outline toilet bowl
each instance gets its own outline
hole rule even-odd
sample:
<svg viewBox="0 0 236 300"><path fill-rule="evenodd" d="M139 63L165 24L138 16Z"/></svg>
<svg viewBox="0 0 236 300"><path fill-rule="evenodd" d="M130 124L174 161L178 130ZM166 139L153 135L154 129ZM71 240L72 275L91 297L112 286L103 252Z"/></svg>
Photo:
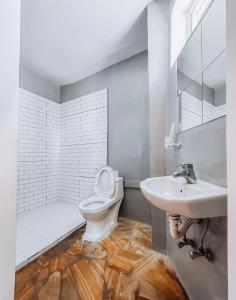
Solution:
<svg viewBox="0 0 236 300"><path fill-rule="evenodd" d="M79 205L79 210L83 217L87 220L86 229L83 238L84 240L93 241L100 240L104 238L109 235L114 227L117 223L117 219L120 205L122 201L124 196L123 179L122 177L118 177L118 173L114 171L110 166L104 166L99 168L97 172L95 177L94 190L94 195L91 197L83 201Z"/></svg>

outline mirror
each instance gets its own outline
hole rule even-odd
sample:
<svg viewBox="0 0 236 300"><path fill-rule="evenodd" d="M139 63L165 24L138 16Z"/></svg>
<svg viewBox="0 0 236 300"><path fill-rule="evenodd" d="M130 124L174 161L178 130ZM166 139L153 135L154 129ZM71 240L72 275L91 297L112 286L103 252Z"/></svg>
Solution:
<svg viewBox="0 0 236 300"><path fill-rule="evenodd" d="M179 99L180 115L179 117L181 125L181 131L185 131L189 129L193 128L202 124L202 100L203 96L202 79L202 75L201 75L191 82L191 83L186 89L179 94Z"/></svg>
<svg viewBox="0 0 236 300"><path fill-rule="evenodd" d="M226 0L215 0L212 6L204 18L202 22L202 56L203 70L221 53L226 49Z"/></svg>
<svg viewBox="0 0 236 300"><path fill-rule="evenodd" d="M226 5L225 0L215 0L208 10L196 29L190 37L177 60L177 96L179 103L179 113L180 131L184 131L226 115L226 91L225 68L226 32Z"/></svg>
<svg viewBox="0 0 236 300"><path fill-rule="evenodd" d="M226 60L225 53L224 53L216 60L204 71L203 76L203 123L210 121L225 115L226 113L226 74L225 70Z"/></svg>
<svg viewBox="0 0 236 300"><path fill-rule="evenodd" d="M202 28L198 27L187 43L179 57L177 63L177 80L178 92L180 92L186 88L191 82L193 80L197 77L199 73L201 73L202 69L201 58L202 60L201 51L201 29Z"/></svg>

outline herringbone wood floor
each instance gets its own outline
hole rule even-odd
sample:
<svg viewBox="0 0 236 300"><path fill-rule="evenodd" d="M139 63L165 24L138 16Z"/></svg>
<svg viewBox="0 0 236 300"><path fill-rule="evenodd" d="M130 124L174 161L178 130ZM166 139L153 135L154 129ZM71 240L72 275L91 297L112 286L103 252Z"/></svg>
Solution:
<svg viewBox="0 0 236 300"><path fill-rule="evenodd" d="M82 241L83 227L56 246L16 273L15 300L93 300L112 299L121 300L148 299L167 300L188 299L168 259L165 255L159 253L152 250L151 239L151 227L141 223L120 218L119 224L114 230L111 235L102 241L94 243Z"/></svg>

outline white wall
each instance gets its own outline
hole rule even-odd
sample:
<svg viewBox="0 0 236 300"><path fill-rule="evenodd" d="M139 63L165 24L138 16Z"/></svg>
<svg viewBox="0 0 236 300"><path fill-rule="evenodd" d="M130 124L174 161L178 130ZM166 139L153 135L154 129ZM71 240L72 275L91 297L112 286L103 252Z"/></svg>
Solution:
<svg viewBox="0 0 236 300"><path fill-rule="evenodd" d="M16 162L17 140L17 113L18 97L19 75L19 57L20 35L20 0L9 0L7 1L1 1L0 8L0 38L1 42L0 53L0 132L1 139L0 156L0 210L0 300L9 300L13 299L14 285L15 257L15 222L16 192Z"/></svg>
<svg viewBox="0 0 236 300"><path fill-rule="evenodd" d="M33 209L57 200L57 193L59 173L59 140L60 118L60 105L52 101L34 94L30 92L20 89L19 94L18 129L18 147L17 168L18 175L17 198L17 214L25 213Z"/></svg>
<svg viewBox="0 0 236 300"><path fill-rule="evenodd" d="M93 192L93 188L96 169L103 165L107 164L107 88L61 104L61 126L60 149L60 171L59 194L59 200L72 201L77 203L91 196Z"/></svg>
<svg viewBox="0 0 236 300"><path fill-rule="evenodd" d="M235 172L236 168L236 161L235 157L236 151L236 86L235 82L236 78L236 0L227 0L227 154L228 188L228 275L229 299L234 300L236 297L236 287L235 283L236 275L236 236L235 232L236 224L236 184L235 186L236 176Z"/></svg>
<svg viewBox="0 0 236 300"><path fill-rule="evenodd" d="M76 99L62 104L58 104L52 101L27 91L20 89L19 98L18 145L18 157L17 161L18 173L17 206L17 214L26 213L35 208L41 207L58 200L78 202L87 198L91 195L93 191L94 177L96 168L107 163L107 90L105 89Z"/></svg>

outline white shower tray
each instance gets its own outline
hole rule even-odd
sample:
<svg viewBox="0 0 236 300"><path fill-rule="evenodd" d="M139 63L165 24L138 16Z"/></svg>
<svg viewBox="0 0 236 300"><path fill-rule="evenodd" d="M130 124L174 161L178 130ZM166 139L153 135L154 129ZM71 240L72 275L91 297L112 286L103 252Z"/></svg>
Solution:
<svg viewBox="0 0 236 300"><path fill-rule="evenodd" d="M78 209L77 205L69 202L57 201L34 210L24 215L17 217L16 244L16 271L33 260L47 250L58 243L77 229L85 224L85 220L81 215Z"/></svg>

